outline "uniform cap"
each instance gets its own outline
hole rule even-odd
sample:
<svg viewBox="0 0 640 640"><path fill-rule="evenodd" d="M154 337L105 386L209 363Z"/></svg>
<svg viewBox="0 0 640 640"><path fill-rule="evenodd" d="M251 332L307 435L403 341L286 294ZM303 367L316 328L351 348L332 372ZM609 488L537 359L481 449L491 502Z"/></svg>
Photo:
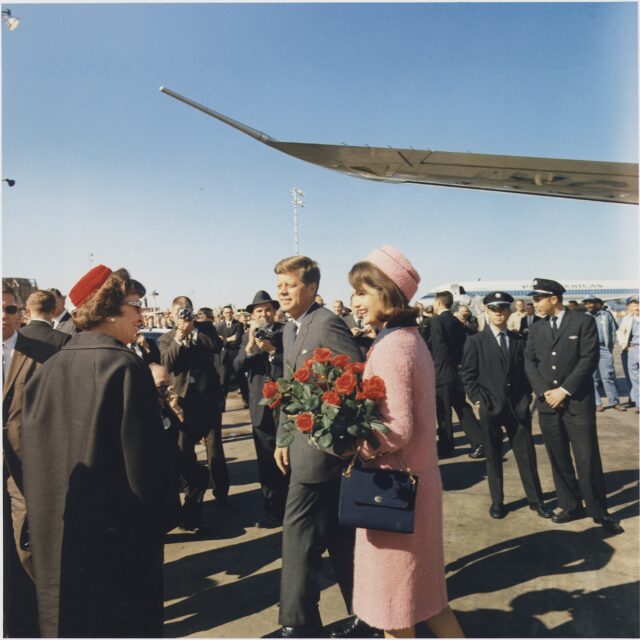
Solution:
<svg viewBox="0 0 640 640"><path fill-rule="evenodd" d="M561 295L565 293L565 288L559 283L553 280L540 278L534 279L532 284L533 290L526 295L533 296L542 296Z"/></svg>
<svg viewBox="0 0 640 640"><path fill-rule="evenodd" d="M599 298L594 295L591 294L583 298L581 302L583 303L587 302L591 302L602 303L603 301Z"/></svg>
<svg viewBox="0 0 640 640"><path fill-rule="evenodd" d="M626 299L626 304L628 305L632 303L633 302L638 303L639 299L639 297L637 296L631 296Z"/></svg>
<svg viewBox="0 0 640 640"><path fill-rule="evenodd" d="M102 264L94 267L83 276L73 287L69 292L68 296L72 304L77 308L86 302L94 293L98 291L112 273L112 270Z"/></svg>
<svg viewBox="0 0 640 640"><path fill-rule="evenodd" d="M387 277L394 282L410 302L416 292L420 281L420 276L408 259L396 248L390 245L385 245L382 247L374 250L367 256L366 260L370 262L380 269Z"/></svg>
<svg viewBox="0 0 640 640"><path fill-rule="evenodd" d="M483 304L489 307L509 307L514 301L514 299L509 293L500 291L490 293L483 298Z"/></svg>

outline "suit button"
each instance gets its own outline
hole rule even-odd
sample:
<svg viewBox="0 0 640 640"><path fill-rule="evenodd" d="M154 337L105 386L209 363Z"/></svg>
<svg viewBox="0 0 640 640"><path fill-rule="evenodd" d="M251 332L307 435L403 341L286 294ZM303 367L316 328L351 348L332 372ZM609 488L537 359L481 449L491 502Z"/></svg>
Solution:
<svg viewBox="0 0 640 640"><path fill-rule="evenodd" d="M556 384L559 382L556 380L554 380L553 383Z"/></svg>
<svg viewBox="0 0 640 640"><path fill-rule="evenodd" d="M552 354L550 355L555 356L556 354L556 352L554 351L550 353Z"/></svg>
<svg viewBox="0 0 640 640"><path fill-rule="evenodd" d="M554 365L553 364L551 368L554 370L556 369L556 366Z"/></svg>

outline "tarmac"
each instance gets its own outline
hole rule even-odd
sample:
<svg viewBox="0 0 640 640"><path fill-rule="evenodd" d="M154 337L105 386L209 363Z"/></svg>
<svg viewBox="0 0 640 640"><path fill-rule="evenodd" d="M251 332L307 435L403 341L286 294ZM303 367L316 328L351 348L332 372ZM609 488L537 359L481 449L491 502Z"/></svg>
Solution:
<svg viewBox="0 0 640 640"><path fill-rule="evenodd" d="M639 638L639 514L638 437L639 417L633 408L624 413L609 409L597 414L599 438L611 515L619 519L626 532L613 537L587 518L559 526L528 509L511 450L505 445L504 480L506 518L496 521L487 514L490 504L484 461L467 458L470 448L461 430L456 431L456 456L440 463L444 489L444 538L449 601L467 637L600 637ZM229 395L223 421L223 440L232 483L228 508L218 507L208 490L204 508L204 522L213 526L213 532L206 537L176 529L167 535L165 547L165 637L258 637L277 629L281 555L281 529L255 529L254 524L261 514L262 504L249 416L236 393ZM325 631L348 616L332 573L328 557L324 561L320 608ZM555 507L556 499L548 460L534 413L534 435L540 476L546 500ZM417 625L417 637L432 638L425 625ZM198 447L199 458L204 465L204 447Z"/></svg>

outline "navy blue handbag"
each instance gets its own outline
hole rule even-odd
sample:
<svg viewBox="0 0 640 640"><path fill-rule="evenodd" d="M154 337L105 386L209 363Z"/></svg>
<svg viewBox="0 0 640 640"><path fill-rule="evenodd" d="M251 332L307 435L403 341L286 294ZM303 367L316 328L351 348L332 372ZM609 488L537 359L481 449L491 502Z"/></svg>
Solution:
<svg viewBox="0 0 640 640"><path fill-rule="evenodd" d="M340 525L344 526L402 533L413 533L415 502L418 483L418 479L405 464L406 471L387 469L378 469L354 466L355 456L353 461L342 473L339 498L338 517Z"/></svg>

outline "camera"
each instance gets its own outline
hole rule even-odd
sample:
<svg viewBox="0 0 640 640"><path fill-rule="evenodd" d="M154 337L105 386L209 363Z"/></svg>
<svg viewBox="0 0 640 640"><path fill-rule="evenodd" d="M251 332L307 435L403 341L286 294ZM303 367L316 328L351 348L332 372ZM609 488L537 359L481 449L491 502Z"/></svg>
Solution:
<svg viewBox="0 0 640 640"><path fill-rule="evenodd" d="M177 311L177 315L178 319L183 320L190 322L195 319L195 315L192 309L185 307L180 307Z"/></svg>
<svg viewBox="0 0 640 640"><path fill-rule="evenodd" d="M254 335L256 339L263 340L271 341L275 335L273 331L267 328L260 328L256 330Z"/></svg>

